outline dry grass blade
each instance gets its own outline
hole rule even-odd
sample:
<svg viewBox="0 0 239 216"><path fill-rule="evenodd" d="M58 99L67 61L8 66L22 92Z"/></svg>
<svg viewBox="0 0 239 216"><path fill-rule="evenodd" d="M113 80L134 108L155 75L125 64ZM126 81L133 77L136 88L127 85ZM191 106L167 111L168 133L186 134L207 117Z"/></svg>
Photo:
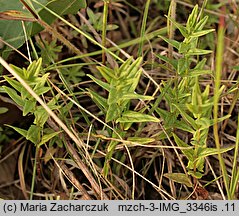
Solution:
<svg viewBox="0 0 239 216"><path fill-rule="evenodd" d="M21 150L18 160L18 170L20 182L21 189L24 196L27 201L29 198L28 194L27 193L25 179L24 171L23 166L23 157L25 150L26 145L24 145Z"/></svg>
<svg viewBox="0 0 239 216"><path fill-rule="evenodd" d="M90 200L92 199L89 195L85 188L84 188L76 178L74 175L68 168L65 164L61 164L60 166L61 168L65 173L74 186L80 191L78 192L82 192L83 194L81 199Z"/></svg>

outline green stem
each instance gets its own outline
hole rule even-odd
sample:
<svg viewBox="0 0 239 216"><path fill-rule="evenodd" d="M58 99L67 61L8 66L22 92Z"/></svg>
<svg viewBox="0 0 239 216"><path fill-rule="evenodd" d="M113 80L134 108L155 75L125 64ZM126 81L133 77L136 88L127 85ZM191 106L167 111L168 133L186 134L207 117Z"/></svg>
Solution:
<svg viewBox="0 0 239 216"><path fill-rule="evenodd" d="M143 45L143 40L144 42L143 38L145 34L147 20L149 8L150 2L150 0L147 0L145 7L144 13L143 20L141 28L141 32L140 37L141 38L139 46L138 55L138 56L142 56L143 52L142 53Z"/></svg>
<svg viewBox="0 0 239 216"><path fill-rule="evenodd" d="M232 199L231 194L229 188L229 180L225 165L224 160L221 153L220 152L221 148L219 136L218 131L218 104L220 95L219 91L221 83L221 75L223 62L224 46L224 31L225 33L223 22L221 22L219 26L218 33L217 49L216 56L216 62L215 79L214 98L213 105L214 103L213 115L214 113L214 121L213 130L215 141L216 147L218 150L218 157L221 169L225 187L226 191L227 191L228 199Z"/></svg>
<svg viewBox="0 0 239 216"><path fill-rule="evenodd" d="M106 39L107 25L108 9L109 4L109 0L104 0L104 5L103 16L103 20L102 35L102 46L105 47L106 45ZM106 50L102 49L102 61L104 65L105 63L105 51Z"/></svg>
<svg viewBox="0 0 239 216"><path fill-rule="evenodd" d="M239 113L238 115L238 122L237 129L236 140L236 144L234 154L233 164L232 171L232 175L230 183L230 192L232 196L233 199L234 197L234 195L238 184L239 176L239 172L237 164L237 161L239 149ZM239 91L237 91L236 96L237 94L237 98L239 98Z"/></svg>
<svg viewBox="0 0 239 216"><path fill-rule="evenodd" d="M34 199L33 198L33 197L35 182L36 175L37 161L39 149L39 147L36 147L35 157L33 169L32 180L31 185L30 200Z"/></svg>

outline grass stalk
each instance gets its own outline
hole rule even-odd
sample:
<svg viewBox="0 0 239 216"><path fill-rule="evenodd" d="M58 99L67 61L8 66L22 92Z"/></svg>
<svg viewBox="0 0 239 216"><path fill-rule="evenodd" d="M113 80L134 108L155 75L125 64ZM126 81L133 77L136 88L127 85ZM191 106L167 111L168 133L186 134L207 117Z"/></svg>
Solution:
<svg viewBox="0 0 239 216"><path fill-rule="evenodd" d="M238 113L237 128L236 141L234 154L232 170L232 175L230 183L230 192L233 199L234 197L238 183L239 177L239 170L237 165L237 161L239 148L239 115ZM239 91L237 91L236 95L238 96L237 99L239 96Z"/></svg>
<svg viewBox="0 0 239 216"><path fill-rule="evenodd" d="M142 52L143 46L143 42L144 42L143 38L145 34L146 28L146 26L148 14L150 2L150 0L147 0L145 7L143 18L141 29L140 38L139 48L138 52L138 56L142 56L143 54L143 50Z"/></svg>
<svg viewBox="0 0 239 216"><path fill-rule="evenodd" d="M220 20L218 32L218 39L217 44L216 59L215 80L214 95L214 99L213 103L214 107L213 109L214 119L213 131L216 147L220 153L220 151L221 147L218 130L218 104L220 96L219 89L220 89L221 81L221 76L223 64L224 44L224 36L225 30L224 26L225 26L223 17L220 17ZM228 199L232 199L231 194L229 188L229 180L224 160L222 154L218 153L218 157L223 178L226 191L227 191Z"/></svg>
<svg viewBox="0 0 239 216"><path fill-rule="evenodd" d="M32 180L31 184L30 199L31 201L33 198L34 188L35 184L36 174L37 165L37 161L39 149L39 147L36 147L35 158L33 168Z"/></svg>
<svg viewBox="0 0 239 216"><path fill-rule="evenodd" d="M32 1L34 2L42 7L53 15L55 16L69 26L76 31L82 35L94 44L98 46L108 53L110 54L116 59L123 63L125 61L122 59L117 55L111 51L95 40L88 34L78 28L63 18L53 11L46 7L46 6L35 0Z"/></svg>
<svg viewBox="0 0 239 216"><path fill-rule="evenodd" d="M109 0L104 0L103 18L102 34L102 46L105 47L106 47L106 41L107 25L108 10L109 4ZM105 51L106 50L102 49L102 63L105 64Z"/></svg>

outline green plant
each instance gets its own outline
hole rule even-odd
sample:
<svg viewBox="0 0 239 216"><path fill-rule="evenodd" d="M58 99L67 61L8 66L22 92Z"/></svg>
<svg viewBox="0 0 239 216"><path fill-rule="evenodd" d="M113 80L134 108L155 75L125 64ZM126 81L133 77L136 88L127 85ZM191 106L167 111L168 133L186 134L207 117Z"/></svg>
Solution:
<svg viewBox="0 0 239 216"><path fill-rule="evenodd" d="M168 105L170 110L168 111L158 108L156 110L163 120L165 128L169 136L173 136L175 143L180 147L185 149L181 150L188 160L187 171L188 174L194 177L194 183L197 184L196 179L202 178L204 171L204 165L205 157L211 155L220 154L232 149L233 147L217 149L219 148L207 148L208 129L216 123L211 117L214 97L209 98L209 85L206 86L203 92L201 91L200 84L200 76L208 74L211 75L212 71L205 69L206 57L199 61L199 56L211 53L213 51L207 50L203 50L198 48L199 37L206 35L214 31L213 29L205 30L203 29L209 17L200 17L197 4L192 11L187 21L186 26L181 25L169 17L168 18L180 32L185 39L181 42L160 36L165 41L175 48L181 56L179 59L170 59L165 56L156 55L162 60L171 65L176 72L176 78L168 82L170 83L163 83L163 87L161 91ZM193 134L189 144L183 141L173 130L178 129ZM180 175L180 182L190 182L186 173L182 179L183 174L175 174L167 174L166 176L174 180ZM217 123L230 117L230 114L221 118L217 119ZM218 95L222 93L223 89L223 85L219 90ZM196 66L192 67L193 60L197 61Z"/></svg>
<svg viewBox="0 0 239 216"><path fill-rule="evenodd" d="M89 89L88 90L91 96L94 101L102 111L104 113L106 122L111 122L116 132L113 132L112 137L115 138L125 136L124 130L128 130L133 123L138 122L159 122L159 119L147 114L144 114L144 109L138 111L134 111L130 110L130 101L134 99L143 100L151 100L154 98L150 96L141 95L134 92L138 84L142 71L139 69L142 58L139 58L132 62L132 58L130 58L118 68L111 69L105 66L97 67L102 76L106 81L106 82L100 80L96 78L91 75L88 75L92 80L108 92L108 98L106 99L101 96L95 92ZM119 141L112 140L107 148L107 153L105 161L104 170L105 177L108 173L109 165L109 161L110 161L115 148ZM140 142L144 142L143 137Z"/></svg>
<svg viewBox="0 0 239 216"><path fill-rule="evenodd" d="M49 117L49 115L45 109L40 105L38 105L36 99L23 87L21 83L8 77L9 76L4 76L5 80L12 86L12 88L5 86L2 87L8 95L22 108L23 116L30 114L34 114L34 121L27 130L16 127L8 125L15 130L23 136L28 140L35 144L36 148L36 156L41 145L46 143L61 131L57 132L46 130L44 130L44 126ZM42 95L50 90L50 87L45 86L49 73L42 75L40 73L42 69L42 60L40 57L37 61L33 61L26 70L25 68L22 69L12 65L12 67L21 78L26 81L28 85L32 88L37 95ZM53 110L61 107L55 105L57 98L54 98L47 103L49 108ZM31 198L33 193L34 185L34 180L36 169L36 159L35 161L33 175L32 185L31 192Z"/></svg>

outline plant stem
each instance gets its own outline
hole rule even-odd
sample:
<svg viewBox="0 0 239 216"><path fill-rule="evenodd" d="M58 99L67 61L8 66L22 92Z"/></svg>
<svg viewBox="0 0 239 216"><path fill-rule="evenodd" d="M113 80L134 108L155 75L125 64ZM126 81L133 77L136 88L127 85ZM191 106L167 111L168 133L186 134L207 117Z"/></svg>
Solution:
<svg viewBox="0 0 239 216"><path fill-rule="evenodd" d="M138 53L138 56L142 56L143 52L142 53L143 45L143 40L144 42L143 38L145 34L147 20L149 7L150 3L150 0L147 0L145 7L143 19L141 28L140 41Z"/></svg>
<svg viewBox="0 0 239 216"><path fill-rule="evenodd" d="M104 5L103 16L103 20L102 35L102 46L105 47L106 45L106 37L107 25L108 9L109 4L109 0L104 0ZM105 64L105 51L106 50L102 49L102 63Z"/></svg>
<svg viewBox="0 0 239 216"><path fill-rule="evenodd" d="M34 189L35 181L36 173L37 161L39 149L39 147L36 147L35 157L33 169L32 180L31 184L30 199L31 201L33 198Z"/></svg>
<svg viewBox="0 0 239 216"><path fill-rule="evenodd" d="M217 48L216 57L216 64L215 77L214 98L213 105L214 103L213 115L214 113L214 121L213 130L215 141L216 147L218 150L218 157L221 169L225 187L226 191L227 191L228 199L232 199L231 194L229 188L229 180L225 165L224 160L220 152L221 147L219 138L218 129L218 103L220 95L219 91L221 83L221 75L223 62L224 44L224 31L225 33L224 24L225 26L223 17L220 17L220 21L219 25L218 34Z"/></svg>

